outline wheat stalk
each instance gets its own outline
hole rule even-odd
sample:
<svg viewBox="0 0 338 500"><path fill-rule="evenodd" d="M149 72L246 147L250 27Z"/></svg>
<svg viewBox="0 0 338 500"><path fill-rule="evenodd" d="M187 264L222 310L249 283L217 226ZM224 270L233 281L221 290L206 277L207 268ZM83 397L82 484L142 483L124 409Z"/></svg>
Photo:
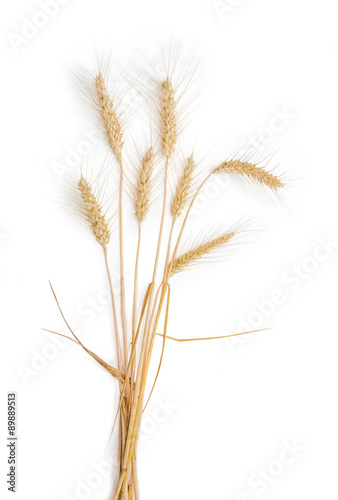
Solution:
<svg viewBox="0 0 338 500"><path fill-rule="evenodd" d="M123 193L124 171L122 158L123 140L122 129L118 115L113 101L108 93L106 84L103 75L99 72L94 81L94 85L96 101L109 145L115 155L120 166L119 204L119 225L120 247L120 278L121 300L121 315L123 339L124 351L124 363L126 368L128 360L128 352L126 324L125 286L124 269L124 252L123 248L124 244L123 231Z"/></svg>
<svg viewBox="0 0 338 500"><path fill-rule="evenodd" d="M132 346L135 341L136 323L136 310L137 296L138 274L139 260L142 232L142 224L146 217L149 211L151 197L152 179L154 167L155 154L153 149L151 146L142 159L142 163L136 188L135 199L134 203L135 209L135 214L138 221L138 237L136 255L135 261L134 278L133 304L132 319ZM135 386L134 381L136 365L136 359L134 356L131 369L131 387L130 408L134 392Z"/></svg>
<svg viewBox="0 0 338 500"><path fill-rule="evenodd" d="M77 185L78 190L80 194L83 205L83 212L92 229L94 235L97 241L102 245L104 252L105 264L108 278L113 310L115 337L119 371L121 371L121 352L119 334L118 319L116 303L107 256L107 246L110 240L110 233L108 221L107 221L100 202L93 192L93 188L85 178L82 175ZM121 425L121 442L123 443L126 435L127 417L125 405L120 415ZM121 377L120 382L120 390L124 381ZM98 360L95 355L91 355Z"/></svg>
<svg viewBox="0 0 338 500"><path fill-rule="evenodd" d="M262 185L265 185L274 191L284 187L284 184L280 178L268 171L263 168L249 162L238 160L230 160L224 162L213 171L215 173L234 173L241 176L246 176Z"/></svg>

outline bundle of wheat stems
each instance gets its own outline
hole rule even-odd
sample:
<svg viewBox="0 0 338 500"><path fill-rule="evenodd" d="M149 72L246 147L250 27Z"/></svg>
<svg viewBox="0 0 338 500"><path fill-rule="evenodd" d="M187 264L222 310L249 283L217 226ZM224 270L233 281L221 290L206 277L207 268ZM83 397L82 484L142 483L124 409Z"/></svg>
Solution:
<svg viewBox="0 0 338 500"><path fill-rule="evenodd" d="M169 209L169 199L168 172L177 148L177 142L181 134L179 100L172 76L169 71L165 78L158 82L156 92L158 117L161 124L158 137L154 144L146 149L140 161L133 193L134 210L138 225L133 300L130 309L133 315L128 319L124 278L124 224L123 217L125 185L125 155L124 132L120 122L119 111L108 89L107 77L100 71L92 80L91 94L104 130L107 142L119 169L119 217L120 307L117 306L107 258L111 236L110 220L105 210L103 201L91 182L83 174L75 181L81 215L87 222L98 243L102 248L110 288L116 346L117 367L113 367L87 348L76 335L65 318L53 289L53 293L61 314L72 336L65 336L79 345L118 381L120 397L112 430L119 428L119 446L120 468L112 498L123 500L139 499L136 463L139 431L143 411L150 397L146 401L145 392L155 339L160 336L162 344L162 353L155 380L152 384L151 395L160 369L166 339L177 341L195 341L208 339L183 339L167 336L170 295L170 282L173 276L213 253L227 247L238 234L239 228L233 228L207 238L180 252L180 243L193 205L202 188L212 176L220 175L224 173L244 177L277 193L284 185L282 179L263 167L242 159L229 159L215 166L205 173L200 183L196 184L196 164L193 153L185 158L181 175L177 178ZM152 276L138 307L137 288L142 227L150 209L155 161L162 165L163 179L163 201ZM171 228L166 238L164 229L166 216L171 219ZM159 265L161 252L165 262L163 273L159 274ZM174 229L179 222L178 236L174 242ZM163 314L163 331L159 332L159 322ZM235 333L230 336L243 334Z"/></svg>

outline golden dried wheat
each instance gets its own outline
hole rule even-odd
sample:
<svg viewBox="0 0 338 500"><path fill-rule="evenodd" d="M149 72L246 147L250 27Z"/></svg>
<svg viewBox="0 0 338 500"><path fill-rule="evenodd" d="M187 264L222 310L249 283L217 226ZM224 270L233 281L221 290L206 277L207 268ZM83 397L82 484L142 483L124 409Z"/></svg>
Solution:
<svg viewBox="0 0 338 500"><path fill-rule="evenodd" d="M162 104L161 108L162 126L162 142L163 152L165 156L170 157L174 151L177 140L178 133L177 108L177 103L175 97L175 91L169 75L161 84L162 94Z"/></svg>
<svg viewBox="0 0 338 500"><path fill-rule="evenodd" d="M120 163L121 162L123 143L122 129L115 109L113 101L109 95L103 76L100 72L96 77L94 82L96 99L100 114L104 127L106 136L108 140L109 144Z"/></svg>
<svg viewBox="0 0 338 500"><path fill-rule="evenodd" d="M180 216L186 205L189 199L191 191L193 180L194 173L196 168L196 163L195 163L193 155L188 158L186 166L180 179L178 183L176 193L172 201L171 206L171 211L172 215L176 218Z"/></svg>
<svg viewBox="0 0 338 500"><path fill-rule="evenodd" d="M108 221L107 221L100 202L94 193L92 187L82 175L77 185L78 190L80 194L83 206L82 210L91 227L93 233L97 241L105 248L106 248L110 240L110 230Z"/></svg>
<svg viewBox="0 0 338 500"><path fill-rule="evenodd" d="M121 308L116 307L113 283L110 271L107 247L111 237L110 220L101 200L108 185L105 178L99 191L94 190L94 185L82 175L76 185L77 193L77 206L96 239L103 249L112 305L117 361L116 369L82 344L67 322L53 290L53 294L63 319L72 336L49 330L78 344L94 359L118 380L120 397L112 431L120 416L119 457L119 474L114 494L109 496L113 500L134 500L139 498L136 465L136 461L142 414L152 394L161 368L166 339L182 342L204 340L208 338L192 338L183 339L167 336L170 296L169 278L228 246L232 245L234 238L243 227L243 223L194 243L187 251L178 252L192 207L202 189L215 173L233 173L245 177L276 192L284 186L283 180L264 168L261 163L253 164L246 160L252 160L248 156L239 160L232 159L224 162L203 176L203 180L193 191L196 169L196 164L193 155L188 158L180 175L170 205L172 218L170 231L164 248L166 254L163 277L159 282L157 276L163 250L163 244L168 191L168 174L182 126L182 119L185 109L181 101L190 84L194 71L190 71L182 92L182 75L173 83L168 63L168 75L156 83L158 87L144 91L159 112L158 120L162 122L158 137L164 157L162 208L152 274L145 292L140 295L142 307L138 313L138 275L141 244L142 224L149 212L155 164L155 153L151 146L142 158L133 191L134 210L138 224L138 235L135 262L131 336L127 327L124 267L123 210L123 197L125 185L123 134L115 100L109 94L105 80L105 70L99 72L90 82L91 97L95 103L109 145L120 166L119 199L118 213L119 217L119 241ZM144 405L155 341L158 335L162 336L162 349L157 371L148 399ZM185 212L177 238L173 241L175 225L183 211ZM163 331L158 334L158 327L164 315ZM209 339L221 339L227 336L209 337ZM241 335L250 332L241 332L229 336Z"/></svg>
<svg viewBox="0 0 338 500"><path fill-rule="evenodd" d="M224 234L216 238L208 240L208 241L197 246L175 258L172 263L170 275L171 276L180 272L203 257L220 248L230 241L236 234L235 230Z"/></svg>
<svg viewBox="0 0 338 500"><path fill-rule="evenodd" d="M135 214L139 223L141 223L146 217L149 211L151 195L152 180L152 176L154 168L154 162L155 156L153 148L151 147L144 156L142 160L142 166L140 170L139 177L136 189L135 202Z"/></svg>
<svg viewBox="0 0 338 500"><path fill-rule="evenodd" d="M254 164L247 162L239 160L231 160L223 162L218 168L214 169L214 173L234 173L242 176L246 176L259 183L265 185L274 191L276 191L280 188L285 187L281 179L273 174Z"/></svg>

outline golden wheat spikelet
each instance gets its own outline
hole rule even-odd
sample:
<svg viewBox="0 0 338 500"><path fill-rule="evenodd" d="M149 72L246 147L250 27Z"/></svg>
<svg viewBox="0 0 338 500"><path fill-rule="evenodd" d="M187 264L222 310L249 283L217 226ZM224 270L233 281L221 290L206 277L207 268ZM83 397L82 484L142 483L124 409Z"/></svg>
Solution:
<svg viewBox="0 0 338 500"><path fill-rule="evenodd" d="M77 185L77 188L80 194L82 202L82 211L91 228L94 235L99 244L103 246L105 250L109 242L111 234L109 224L103 211L101 203L95 195L92 187L86 179L82 175Z"/></svg>
<svg viewBox="0 0 338 500"><path fill-rule="evenodd" d="M177 140L178 134L177 106L177 102L175 96L175 91L170 77L169 76L161 83L162 97L161 111L162 125L162 145L164 156L170 157L174 151Z"/></svg>
<svg viewBox="0 0 338 500"><path fill-rule="evenodd" d="M172 216L176 218L180 216L186 205L189 199L191 191L194 175L196 168L196 163L192 154L188 159L185 167L181 177L179 180L174 198L172 200L171 206L171 210Z"/></svg>
<svg viewBox="0 0 338 500"><path fill-rule="evenodd" d="M94 81L95 94L101 118L104 126L105 134L108 140L110 146L120 163L121 161L123 144L123 138L121 125L115 109L113 101L108 93L104 78L101 72L99 72Z"/></svg>
<svg viewBox="0 0 338 500"><path fill-rule="evenodd" d="M146 217L149 211L151 195L152 180L152 176L154 168L155 153L151 146L144 156L142 160L142 164L139 175L138 182L136 187L135 202L135 214L139 223L141 223Z"/></svg>
<svg viewBox="0 0 338 500"><path fill-rule="evenodd" d="M192 264L196 263L201 258L222 247L226 244L236 235L236 230L227 232L215 238L209 240L201 244L196 246L174 259L172 263L171 268L170 277L182 271Z"/></svg>
<svg viewBox="0 0 338 500"><path fill-rule="evenodd" d="M259 183L259 184L263 184L270 188L271 190L276 191L280 188L284 188L284 184L281 179L263 168L251 163L245 161L237 160L230 160L224 162L212 172L217 173L234 173L242 176L246 176Z"/></svg>

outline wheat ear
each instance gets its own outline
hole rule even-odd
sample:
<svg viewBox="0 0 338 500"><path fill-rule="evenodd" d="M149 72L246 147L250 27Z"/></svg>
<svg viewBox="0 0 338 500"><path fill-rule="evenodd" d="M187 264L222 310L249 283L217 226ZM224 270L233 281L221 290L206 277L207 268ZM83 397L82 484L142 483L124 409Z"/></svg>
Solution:
<svg viewBox="0 0 338 500"><path fill-rule="evenodd" d="M104 127L105 132L108 142L119 161L121 161L123 144L123 139L121 126L113 101L108 92L103 75L99 72L94 81L95 93L97 104Z"/></svg>
<svg viewBox="0 0 338 500"><path fill-rule="evenodd" d="M271 190L276 191L280 188L285 187L281 179L263 168L251 163L239 160L230 160L224 162L212 172L217 173L234 173L241 176L246 176L259 183L259 184L263 184L270 188Z"/></svg>
<svg viewBox="0 0 338 500"><path fill-rule="evenodd" d="M170 276L172 276L184 270L189 266L199 260L203 257L218 249L219 249L229 242L236 234L235 230L221 235L218 238L210 239L206 242L195 247L175 258L172 263L171 267Z"/></svg>
<svg viewBox="0 0 338 500"><path fill-rule="evenodd" d="M162 97L161 113L162 123L162 142L163 152L165 156L170 157L175 150L178 134L177 106L177 102L175 96L175 91L170 77L169 76L161 83Z"/></svg>
<svg viewBox="0 0 338 500"><path fill-rule="evenodd" d="M82 174L80 180L78 181L77 188L80 194L82 202L82 211L91 228L94 235L99 244L106 248L110 240L111 233L110 232L109 223L107 220L101 204L98 198L95 194L92 187Z"/></svg>
<svg viewBox="0 0 338 500"><path fill-rule="evenodd" d="M154 164L155 156L154 151L151 146L142 159L142 163L136 188L135 203L134 201L135 209L135 214L139 223L144 221L149 211L151 197L152 179L153 172L154 168Z"/></svg>
<svg viewBox="0 0 338 500"><path fill-rule="evenodd" d="M186 165L178 183L175 195L172 200L171 207L171 213L174 218L176 218L180 216L185 208L190 196L194 177L194 173L196 169L196 163L192 154L188 159Z"/></svg>

